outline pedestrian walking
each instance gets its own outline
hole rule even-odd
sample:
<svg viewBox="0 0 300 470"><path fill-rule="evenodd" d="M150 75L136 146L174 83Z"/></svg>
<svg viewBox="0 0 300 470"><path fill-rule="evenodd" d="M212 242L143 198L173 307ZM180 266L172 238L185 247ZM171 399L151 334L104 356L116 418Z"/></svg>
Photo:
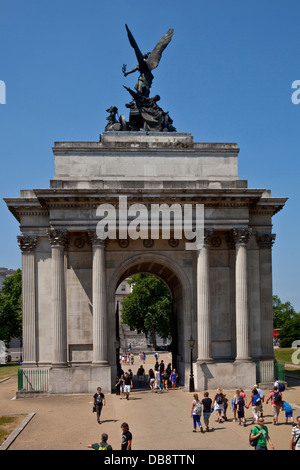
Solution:
<svg viewBox="0 0 300 470"><path fill-rule="evenodd" d="M203 430L202 425L200 420L202 412L202 406L197 393L194 393L191 408L191 416L193 419L193 432L196 432L197 425L197 423L200 428L200 430L203 434Z"/></svg>
<svg viewBox="0 0 300 470"><path fill-rule="evenodd" d="M132 450L132 434L129 430L129 425L125 422L121 424L122 433L122 437L121 450L124 451Z"/></svg>
<svg viewBox="0 0 300 470"><path fill-rule="evenodd" d="M105 433L103 433L101 437L101 441L100 443L90 444L86 447L96 450L104 450L113 451L112 446L107 443L108 437L109 436Z"/></svg>
<svg viewBox="0 0 300 470"><path fill-rule="evenodd" d="M256 443L255 444L255 450L267 450L267 443L269 443L272 449L273 450L274 450L274 446L270 438L267 426L265 426L263 417L260 417L258 421L258 425L257 425L251 430L250 439L255 439Z"/></svg>
<svg viewBox="0 0 300 470"><path fill-rule="evenodd" d="M140 386L144 386L145 376L145 371L142 365L141 365L138 370L137 373L138 378L138 382Z"/></svg>
<svg viewBox="0 0 300 470"><path fill-rule="evenodd" d="M120 393L120 399L124 398L125 397L124 392L124 373L122 372L118 381L116 384L116 389L119 385Z"/></svg>
<svg viewBox="0 0 300 470"><path fill-rule="evenodd" d="M290 419L292 424L294 425L293 416L293 409L290 404L285 401L282 401L282 411L285 411L285 423L288 424L288 420Z"/></svg>
<svg viewBox="0 0 300 470"><path fill-rule="evenodd" d="M106 403L105 398L105 396L102 392L102 391L101 387L98 387L96 392L93 397L94 401L94 408L96 412L97 421L100 425L101 423L100 418L103 405L104 407Z"/></svg>
<svg viewBox="0 0 300 470"><path fill-rule="evenodd" d="M219 387L213 401L214 403L214 410L216 411L217 415L217 421L220 423L222 423L222 414L224 411L224 397L221 386Z"/></svg>
<svg viewBox="0 0 300 470"><path fill-rule="evenodd" d="M209 421L211 413L212 403L212 402L211 398L209 398L209 392L204 392L204 397L201 402L203 409L203 417L204 423L206 427L206 431L209 432Z"/></svg>
<svg viewBox="0 0 300 470"><path fill-rule="evenodd" d="M126 372L124 376L124 393L127 400L129 400L129 397L131 389L133 386L132 378L130 376L128 372Z"/></svg>
<svg viewBox="0 0 300 470"><path fill-rule="evenodd" d="M224 421L227 421L227 412L228 404L228 400L225 394L223 396L223 404L224 402L223 411L223 417Z"/></svg>
<svg viewBox="0 0 300 470"><path fill-rule="evenodd" d="M291 450L300 450L300 416L297 416L296 421L296 423L292 430L292 434L291 438L290 447Z"/></svg>
<svg viewBox="0 0 300 470"><path fill-rule="evenodd" d="M169 376L167 368L163 373L162 378L163 388L166 390L168 390L168 386Z"/></svg>
<svg viewBox="0 0 300 470"><path fill-rule="evenodd" d="M255 384L253 388L256 388L257 392L259 395L261 400L259 410L259 415L262 416L263 416L263 408L264 398L265 396L263 390L259 388L257 384Z"/></svg>
<svg viewBox="0 0 300 470"><path fill-rule="evenodd" d="M259 417L259 413L261 401L260 395L258 393L256 388L253 388L249 403L246 406L246 408L249 408L251 404L251 406L253 418L252 423L258 422Z"/></svg>
<svg viewBox="0 0 300 470"><path fill-rule="evenodd" d="M148 374L148 380L151 391L152 392L154 391L155 377L155 375L153 369L149 369Z"/></svg>
<svg viewBox="0 0 300 470"><path fill-rule="evenodd" d="M155 370L155 383L154 387L156 391L157 392L161 391L161 392L163 391L161 382L160 378L160 374L159 370Z"/></svg>
<svg viewBox="0 0 300 470"><path fill-rule="evenodd" d="M178 379L178 373L177 373L175 368L174 368L171 373L171 381L172 389L175 389L176 388L176 384Z"/></svg>
<svg viewBox="0 0 300 470"><path fill-rule="evenodd" d="M233 422L235 422L237 418L237 407L238 401L241 397L242 399L240 389L237 389L234 396L233 397L231 402L232 404L233 418Z"/></svg>
<svg viewBox="0 0 300 470"><path fill-rule="evenodd" d="M237 408L238 424L241 425L243 424L244 428L246 426L245 413L244 409L245 405L245 403L243 397L240 395L237 402Z"/></svg>
<svg viewBox="0 0 300 470"><path fill-rule="evenodd" d="M276 387L275 386L273 390L270 394L267 400L266 401L266 405L271 400L273 416L273 424L278 426L278 422L280 411L282 407L282 396L281 392L278 391Z"/></svg>

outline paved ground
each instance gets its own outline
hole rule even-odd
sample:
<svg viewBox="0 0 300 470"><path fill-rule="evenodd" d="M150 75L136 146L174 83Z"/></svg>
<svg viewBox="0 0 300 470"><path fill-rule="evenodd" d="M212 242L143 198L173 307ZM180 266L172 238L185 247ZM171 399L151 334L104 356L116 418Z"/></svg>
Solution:
<svg viewBox="0 0 300 470"><path fill-rule="evenodd" d="M233 412L228 408L228 421L218 425L214 412L211 418L211 433L192 433L192 421L190 414L192 394L179 389L166 391L160 394L151 392L146 384L145 389L133 390L129 400L122 399L117 395L107 395L106 404L102 412L102 424L96 423L96 416L92 412L92 399L91 395L53 396L25 399L14 399L18 381L13 378L0 383L0 414L25 414L34 413L33 417L9 447L10 450L87 450L87 444L98 442L102 432L109 434L109 442L115 451L120 449L121 437L121 423L127 421L133 436L133 450L249 450L248 438L251 427L252 416L251 409L246 410L247 426L243 428L233 421ZM291 425L285 425L284 412L281 413L278 426L272 425L271 408L270 403L264 407L266 423L276 450L288 450L291 433ZM292 385L284 393L284 399L295 407L294 417L300 415L300 386ZM154 355L147 356L145 370L154 365ZM226 391L229 401L233 396L235 391ZM132 368L135 373L139 365L137 358ZM169 362L166 352L164 362ZM210 398L216 391L210 390ZM246 391L247 399L250 395L250 391ZM199 396L203 396L202 391Z"/></svg>

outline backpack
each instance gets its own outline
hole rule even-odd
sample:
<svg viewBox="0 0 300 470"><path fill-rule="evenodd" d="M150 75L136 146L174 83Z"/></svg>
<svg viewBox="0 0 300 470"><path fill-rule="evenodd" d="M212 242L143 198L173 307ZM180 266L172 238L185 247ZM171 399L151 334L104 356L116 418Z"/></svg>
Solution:
<svg viewBox="0 0 300 470"><path fill-rule="evenodd" d="M216 398L216 403L218 404L222 404L223 402L223 396L222 394L218 394Z"/></svg>
<svg viewBox="0 0 300 470"><path fill-rule="evenodd" d="M261 399L259 395L257 394L255 394L253 399L253 403L256 407L257 406L261 404Z"/></svg>
<svg viewBox="0 0 300 470"><path fill-rule="evenodd" d="M283 383L279 382L278 382L277 386L277 390L280 392L286 391L285 390L285 385Z"/></svg>
<svg viewBox="0 0 300 470"><path fill-rule="evenodd" d="M277 391L278 392L274 392L274 394L273 399L274 403L280 403L281 401L281 397L279 392Z"/></svg>
<svg viewBox="0 0 300 470"><path fill-rule="evenodd" d="M195 414L199 415L200 413L201 415L202 409L201 402L199 401L197 401L194 406L194 410Z"/></svg>
<svg viewBox="0 0 300 470"><path fill-rule="evenodd" d="M108 446L108 444L105 444L104 442L100 443L102 444L101 446L99 442L99 446L98 450L107 450Z"/></svg>
<svg viewBox="0 0 300 470"><path fill-rule="evenodd" d="M259 437L251 438L251 435L253 430L251 430L249 436L249 442L250 446L255 447L257 444ZM256 428L257 430L258 428L259 427L255 427L255 428L252 428L254 429Z"/></svg>

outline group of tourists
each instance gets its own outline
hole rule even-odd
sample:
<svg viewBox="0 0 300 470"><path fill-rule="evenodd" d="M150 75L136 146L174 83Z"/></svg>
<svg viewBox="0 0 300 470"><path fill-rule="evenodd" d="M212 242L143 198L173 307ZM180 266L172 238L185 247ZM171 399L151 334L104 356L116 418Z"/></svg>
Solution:
<svg viewBox="0 0 300 470"><path fill-rule="evenodd" d="M120 355L120 362L124 365L129 365L129 364L133 365L134 363L134 354L130 351L126 352L124 352L124 353Z"/></svg>
<svg viewBox="0 0 300 470"><path fill-rule="evenodd" d="M239 425L246 426L245 410L251 407L252 415L252 420L251 425L256 424L250 431L249 441L251 446L258 450L267 450L267 443L273 449L275 449L270 437L268 429L264 421L264 412L263 407L265 396L264 392L255 384L248 401L246 395L243 389L237 389L231 401L231 405L233 413L233 422L238 421ZM211 413L215 410L217 417L217 422L220 423L227 421L228 399L219 386L212 400L209 396L209 392L204 392L203 400L200 400L198 394L194 392L190 413L193 420L193 432L197 432L197 426L202 434L204 431L201 421L202 414L203 412L203 420L207 433L209 430L209 422L211 417ZM289 420L293 426L292 431L290 445L290 449L300 450L300 415L296 419L296 423L294 423L293 416L293 410L290 404L283 400L282 394L285 389L285 385L274 378L274 384L273 388L269 393L266 404L271 401L272 408L273 424L278 426L278 419L281 411L285 411L285 423L288 424Z"/></svg>
<svg viewBox="0 0 300 470"><path fill-rule="evenodd" d="M227 414L230 404L233 415L232 422L237 422L239 426L246 426L245 409L251 409L252 413L251 429L249 436L249 443L256 450L267 450L269 445L271 449L275 449L264 419L264 406L271 402L273 423L276 427L279 422L279 416L281 412L285 412L285 424L293 424L290 443L290 449L300 450L300 415L294 422L292 406L283 399L283 394L286 386L274 377L273 389L269 391L266 399L264 391L255 384L252 389L250 396L247 400L246 394L242 388L237 388L231 400L226 395L220 386L211 398L208 391L204 392L201 400L198 394L194 392L190 410L190 414L193 421L193 432L197 432L197 427L201 433L211 431L210 422L212 418L212 413L216 412L216 422L221 423L228 420ZM149 369L147 381L152 392L162 392L168 389L170 383L175 389L178 379L176 369L172 368L170 362L166 367L162 359L159 363L157 354L154 367ZM127 373L121 370L120 380L116 383L120 388L120 397L129 400L130 392L133 385L133 374L130 368ZM100 425L101 411L106 402L100 386L94 396L93 409L96 413L97 421ZM122 450L131 450L132 435L126 422L121 427L123 432L122 437ZM104 449L111 450L107 442L108 436L103 432L101 442L87 446L96 449ZM146 383L144 366L140 365L137 374L139 385Z"/></svg>
<svg viewBox="0 0 300 470"><path fill-rule="evenodd" d="M158 361L158 353L155 354L156 362L154 367L149 369L147 377L146 372L142 364L138 368L136 375L139 387L143 387L148 384L152 392L161 393L165 390L168 391L170 387L175 390L178 379L178 374L175 368L172 368L170 363L166 366L163 360ZM130 393L133 386L133 372L129 368L127 373L120 367L119 376L116 384L116 388L120 393L120 399L125 398L129 400Z"/></svg>
<svg viewBox="0 0 300 470"><path fill-rule="evenodd" d="M178 379L178 374L175 368L172 369L170 362L166 367L163 360L159 363L157 358L155 363L154 370L151 368L148 373L148 380L150 388L152 392L158 392L162 393L164 390L168 391L170 383L172 389L175 389Z"/></svg>

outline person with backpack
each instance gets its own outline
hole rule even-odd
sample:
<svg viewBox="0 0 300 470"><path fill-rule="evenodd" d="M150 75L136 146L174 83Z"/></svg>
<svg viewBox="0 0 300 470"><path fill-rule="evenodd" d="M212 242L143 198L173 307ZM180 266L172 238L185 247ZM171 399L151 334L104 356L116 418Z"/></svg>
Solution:
<svg viewBox="0 0 300 470"><path fill-rule="evenodd" d="M105 433L103 433L101 437L101 441L100 443L90 444L86 447L96 450L104 450L113 451L112 446L107 443L108 437L109 436Z"/></svg>
<svg viewBox="0 0 300 470"><path fill-rule="evenodd" d="M267 443L269 443L273 451L274 450L275 450L274 446L270 438L267 426L264 425L264 418L260 417L258 421L258 425L257 425L251 430L249 438L250 445L254 447L256 451L257 450L268 450L267 447Z"/></svg>
<svg viewBox="0 0 300 470"><path fill-rule="evenodd" d="M273 416L273 423L274 425L278 425L278 420L280 411L282 407L282 396L281 392L278 391L276 387L275 386L273 390L270 394L267 400L266 401L266 405L271 400Z"/></svg>
<svg viewBox="0 0 300 470"><path fill-rule="evenodd" d="M256 388L259 395L261 399L260 409L259 410L260 416L263 416L263 404L265 395L264 394L263 390L258 387L258 385L254 385L253 388Z"/></svg>
<svg viewBox="0 0 300 470"><path fill-rule="evenodd" d="M201 402L198 397L198 393L194 393L191 408L191 416L193 419L193 432L196 432L197 425L197 423L200 428L201 433L203 433L203 430L202 425L200 419L202 412L202 407Z"/></svg>
<svg viewBox="0 0 300 470"><path fill-rule="evenodd" d="M218 417L217 421L220 423L222 423L222 413L224 413L224 396L222 390L223 389L219 387L213 401L214 403L214 409L217 413L217 417Z"/></svg>
<svg viewBox="0 0 300 470"><path fill-rule="evenodd" d="M246 406L246 408L249 408L251 404L253 419L252 423L253 425L256 421L257 423L259 418L259 413L261 405L261 398L256 388L253 388L249 403Z"/></svg>

